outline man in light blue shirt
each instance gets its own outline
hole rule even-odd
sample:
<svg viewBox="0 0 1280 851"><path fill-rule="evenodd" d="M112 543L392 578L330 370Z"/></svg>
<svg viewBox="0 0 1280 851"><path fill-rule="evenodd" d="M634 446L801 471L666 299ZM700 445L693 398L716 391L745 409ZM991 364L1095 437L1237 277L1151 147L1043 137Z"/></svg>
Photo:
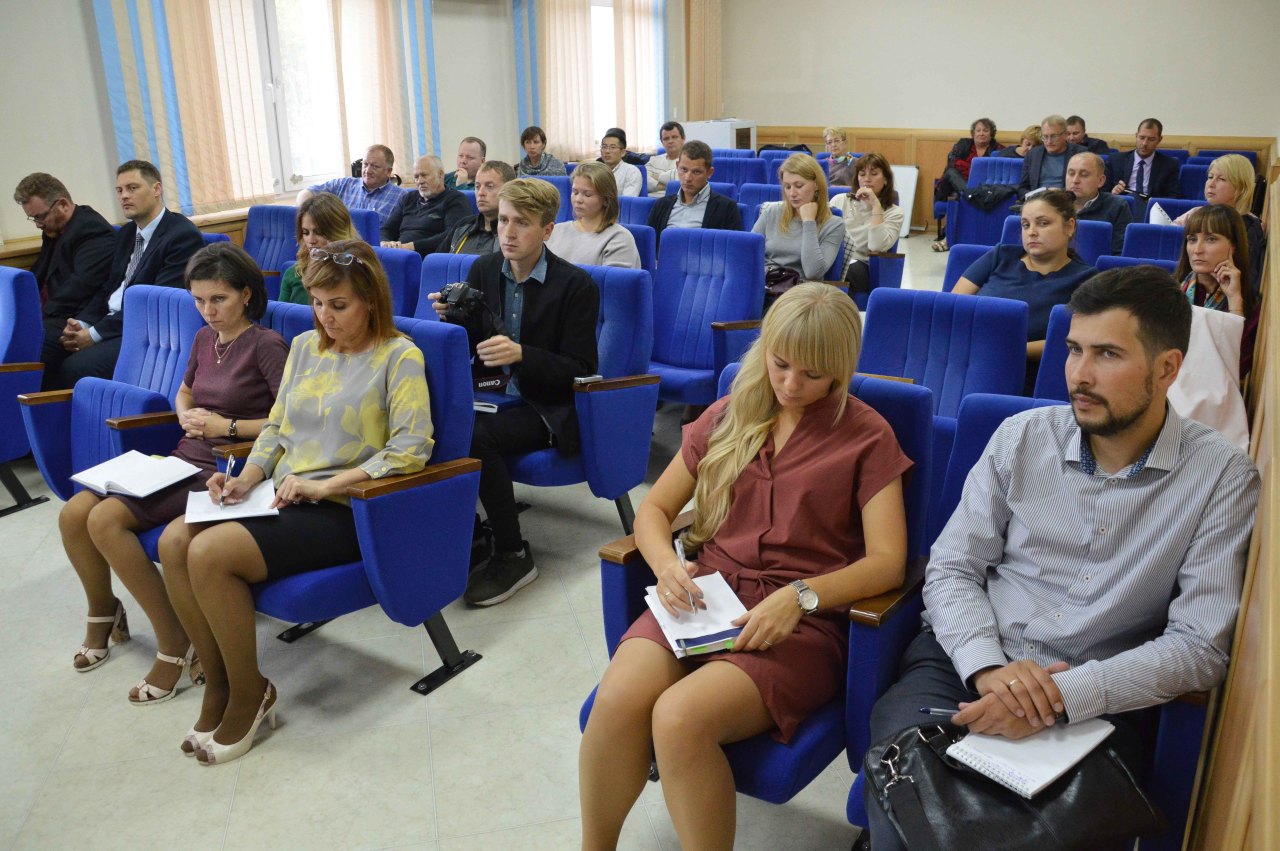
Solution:
<svg viewBox="0 0 1280 851"><path fill-rule="evenodd" d="M375 211L379 217L379 225L385 224L399 202L405 190L391 181L394 165L394 155L388 147L376 143L366 151L363 160L361 178L342 177L309 187L298 194L296 203L300 204L317 192L329 192L339 197L349 210L366 209Z"/></svg>

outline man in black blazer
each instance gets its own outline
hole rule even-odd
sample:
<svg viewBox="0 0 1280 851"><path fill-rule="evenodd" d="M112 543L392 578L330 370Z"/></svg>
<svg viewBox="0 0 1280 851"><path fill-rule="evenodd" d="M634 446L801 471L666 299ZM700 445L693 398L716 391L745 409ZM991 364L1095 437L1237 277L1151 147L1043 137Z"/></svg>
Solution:
<svg viewBox="0 0 1280 851"><path fill-rule="evenodd" d="M574 398L574 378L595 374L598 366L596 331L600 302L599 290L586 271L555 256L544 247L559 209L559 194L553 184L539 179L525 178L506 183L499 194L498 251L478 258L469 271L467 284L484 294L488 319L465 323L480 366L507 375L506 394L527 403L477 415L470 454L482 462L479 496L494 534L494 554L487 565L472 573L463 599L473 605L487 606L503 602L538 576L528 542L522 539L512 480L504 456L552 447L566 455L578 450L579 437ZM437 293L432 293L433 307L442 318L447 312Z"/></svg>
<svg viewBox="0 0 1280 851"><path fill-rule="evenodd" d="M1121 194L1128 191L1153 197L1180 198L1180 163L1174 158L1156 151L1162 141L1163 126L1156 118L1147 118L1141 122L1135 136L1135 150L1111 156L1108 165L1108 179L1112 193Z"/></svg>
<svg viewBox="0 0 1280 851"><path fill-rule="evenodd" d="M459 222L471 216L472 204L460 191L444 187L444 172L441 160L433 155L426 155L415 160L413 176L417 191L405 192L381 228L381 246L413 250L424 256L438 250L445 236Z"/></svg>
<svg viewBox="0 0 1280 851"><path fill-rule="evenodd" d="M1042 122L1041 127L1043 144L1029 149L1026 155L1017 192L1020 200L1025 198L1028 193L1039 188L1064 188L1066 168L1071 157L1083 151L1083 147L1067 142L1066 121L1061 115L1051 115Z"/></svg>
<svg viewBox="0 0 1280 851"><path fill-rule="evenodd" d="M1104 140L1088 137L1085 120L1081 116L1073 115L1067 118L1067 136L1068 142L1079 146L1089 152L1104 156L1109 155L1112 151Z"/></svg>
<svg viewBox="0 0 1280 851"><path fill-rule="evenodd" d="M87 205L76 205L62 182L50 174L38 172L24 177L15 188L14 199L42 233L41 250L31 270L40 286L45 336L41 359L45 363L44 390L58 387L60 366L69 353L62 346L61 337L67 321L84 309L105 286L115 245L116 232L100 214Z"/></svg>
<svg viewBox="0 0 1280 851"><path fill-rule="evenodd" d="M70 388L81 378L91 376L108 378L112 375L121 345L125 288L135 283L183 287L185 267L191 256L203 246L203 238L194 224L182 215L165 209L159 172L150 162L131 159L117 169L116 191L125 217L129 219L116 236L114 256L105 284L75 318L68 319L62 333L62 346L69 354L61 368L60 387Z"/></svg>
<svg viewBox="0 0 1280 851"><path fill-rule="evenodd" d="M677 173L680 183L679 192L662 196L652 208L647 223L655 230L659 243L663 229L669 227L742 230L740 210L733 200L710 189L709 182L714 172L711 149L703 142L694 140L683 144L677 159Z"/></svg>

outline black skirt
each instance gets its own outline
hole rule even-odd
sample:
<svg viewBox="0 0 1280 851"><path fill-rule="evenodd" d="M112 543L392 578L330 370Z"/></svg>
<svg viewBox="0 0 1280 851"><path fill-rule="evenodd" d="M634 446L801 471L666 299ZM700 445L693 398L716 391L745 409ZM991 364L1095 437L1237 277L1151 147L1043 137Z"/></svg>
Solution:
<svg viewBox="0 0 1280 851"><path fill-rule="evenodd" d="M278 516L256 517L238 521L252 536L264 558L269 581L310 571L361 560L352 508L330 501L315 502L282 507Z"/></svg>

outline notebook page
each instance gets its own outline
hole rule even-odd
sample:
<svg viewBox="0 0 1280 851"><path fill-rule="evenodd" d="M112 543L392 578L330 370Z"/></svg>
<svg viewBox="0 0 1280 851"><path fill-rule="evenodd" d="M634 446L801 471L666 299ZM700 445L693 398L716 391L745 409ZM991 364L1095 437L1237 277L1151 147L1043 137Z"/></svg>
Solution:
<svg viewBox="0 0 1280 851"><path fill-rule="evenodd" d="M1022 740L1012 740L1005 737L971 733L947 749L948 755L1027 798L1031 798L1086 756L1115 729L1110 722L1096 718L1073 724L1058 724Z"/></svg>
<svg viewBox="0 0 1280 851"><path fill-rule="evenodd" d="M207 492L193 492L188 495L185 519L187 523L216 522L262 516L273 516L279 514L279 510L271 507L275 497L274 483L268 479L261 482L250 490L242 502L220 506L212 500Z"/></svg>

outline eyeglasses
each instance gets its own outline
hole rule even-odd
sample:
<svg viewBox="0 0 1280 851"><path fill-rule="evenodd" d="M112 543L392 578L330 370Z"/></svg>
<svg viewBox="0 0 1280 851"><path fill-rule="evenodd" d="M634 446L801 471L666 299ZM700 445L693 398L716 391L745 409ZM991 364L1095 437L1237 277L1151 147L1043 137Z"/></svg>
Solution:
<svg viewBox="0 0 1280 851"><path fill-rule="evenodd" d="M600 149L602 152L617 151L622 150L622 146L614 144L601 144Z"/></svg>
<svg viewBox="0 0 1280 851"><path fill-rule="evenodd" d="M1042 140L1046 142L1054 142L1064 138L1065 134L1061 133L1055 134L1042 134Z"/></svg>
<svg viewBox="0 0 1280 851"><path fill-rule="evenodd" d="M349 266L356 262L364 265L362 260L350 252L331 253L323 248L317 247L311 249L309 255L312 260L319 261L330 260L336 264L342 266Z"/></svg>
<svg viewBox="0 0 1280 851"><path fill-rule="evenodd" d="M57 199L42 213L32 216L26 216L27 220L38 225L43 224L62 199Z"/></svg>

